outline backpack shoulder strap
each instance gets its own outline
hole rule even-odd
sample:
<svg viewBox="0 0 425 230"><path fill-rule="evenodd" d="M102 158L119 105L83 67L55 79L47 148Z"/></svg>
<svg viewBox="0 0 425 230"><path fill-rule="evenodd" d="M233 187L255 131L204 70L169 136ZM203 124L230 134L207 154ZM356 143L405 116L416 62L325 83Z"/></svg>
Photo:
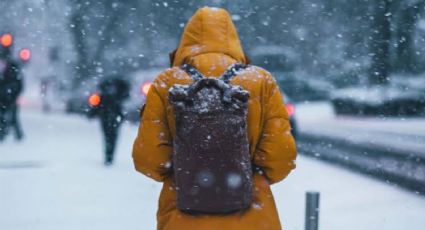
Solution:
<svg viewBox="0 0 425 230"><path fill-rule="evenodd" d="M179 67L186 72L193 80L193 81L197 81L205 77L193 66L188 64L185 64Z"/></svg>
<svg viewBox="0 0 425 230"><path fill-rule="evenodd" d="M229 83L232 78L237 75L237 72L246 68L247 66L247 65L240 63L236 63L232 65L226 70L226 72L219 78L222 80L227 83Z"/></svg>

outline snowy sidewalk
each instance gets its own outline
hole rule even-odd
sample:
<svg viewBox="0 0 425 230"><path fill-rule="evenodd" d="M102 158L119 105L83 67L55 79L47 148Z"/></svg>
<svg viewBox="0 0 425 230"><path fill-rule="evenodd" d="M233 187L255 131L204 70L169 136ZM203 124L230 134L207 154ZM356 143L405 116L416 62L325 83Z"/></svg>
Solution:
<svg viewBox="0 0 425 230"><path fill-rule="evenodd" d="M17 143L10 139L0 145L0 230L82 230L155 229L155 213L161 184L152 181L134 171L131 158L131 147L138 127L125 124L122 130L117 153L118 157L116 164L110 168L103 167L102 162L100 131L97 121L88 121L80 117L57 114L45 115L35 111L23 110L23 125L27 138L21 143ZM425 198L378 181L331 165L300 156L297 161L298 167L285 181L272 187L284 228L290 230L304 230L304 197L307 190L321 191L320 229L340 230L371 229L397 230L401 229L420 230L425 226Z"/></svg>

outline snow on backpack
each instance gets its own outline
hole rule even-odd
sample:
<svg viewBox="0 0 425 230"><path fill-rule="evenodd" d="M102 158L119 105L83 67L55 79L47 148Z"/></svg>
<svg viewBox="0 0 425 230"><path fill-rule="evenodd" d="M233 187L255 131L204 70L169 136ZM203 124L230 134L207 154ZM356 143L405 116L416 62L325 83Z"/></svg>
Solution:
<svg viewBox="0 0 425 230"><path fill-rule="evenodd" d="M182 211L194 214L224 214L234 212L248 208L252 201L252 171L247 134L247 108L249 93L238 86L232 85L228 82L239 72L247 66L240 64L234 64L219 78L205 77L193 67L186 64L181 67L194 81L189 85L174 85L169 92L169 100L174 109L174 114L176 122L176 134L173 146L173 166L177 195L177 208Z"/></svg>

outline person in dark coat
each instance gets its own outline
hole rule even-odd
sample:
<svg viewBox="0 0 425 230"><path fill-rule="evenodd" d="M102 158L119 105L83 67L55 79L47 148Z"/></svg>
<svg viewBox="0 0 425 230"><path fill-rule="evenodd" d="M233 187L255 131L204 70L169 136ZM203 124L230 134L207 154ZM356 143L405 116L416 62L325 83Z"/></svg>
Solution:
<svg viewBox="0 0 425 230"><path fill-rule="evenodd" d="M20 141L23 137L23 133L18 116L19 107L17 102L18 98L21 93L23 89L23 81L20 72L20 67L18 63L12 59L10 49L10 47L0 47L0 115L0 140L4 139L9 129L12 128L15 134L15 138Z"/></svg>
<svg viewBox="0 0 425 230"><path fill-rule="evenodd" d="M99 93L98 97L100 98L98 105L93 106L89 112L89 117L99 116L102 131L104 138L105 147L104 151L105 155L105 165L112 165L114 158L114 153L118 137L119 129L123 119L123 108L122 110L123 103L129 96L129 85L127 81L123 80L123 78L119 76L114 76L106 79L102 81L99 85Z"/></svg>

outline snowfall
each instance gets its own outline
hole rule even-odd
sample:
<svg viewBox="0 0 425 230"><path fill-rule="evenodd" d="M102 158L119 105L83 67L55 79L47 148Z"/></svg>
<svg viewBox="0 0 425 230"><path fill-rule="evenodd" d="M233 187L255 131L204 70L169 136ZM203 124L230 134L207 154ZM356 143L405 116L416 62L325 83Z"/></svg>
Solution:
<svg viewBox="0 0 425 230"><path fill-rule="evenodd" d="M0 230L78 230L155 229L157 202L161 185L136 172L132 163L131 150L138 126L125 123L121 130L116 162L111 168L102 165L102 142L99 124L96 120L88 120L83 117L56 112L45 114L35 107L26 107L20 112L26 137L22 142L17 142L10 137L0 144ZM290 230L304 229L305 207L305 192L316 191L320 192L320 214L319 229L336 230L367 229L401 230L399 229L422 230L425 225L425 197L361 174L307 157L300 154L297 160L297 167L284 181L272 186L283 228ZM299 122L310 117L303 112L318 111L312 105L304 105L298 110ZM318 120L317 116L309 122Z"/></svg>

